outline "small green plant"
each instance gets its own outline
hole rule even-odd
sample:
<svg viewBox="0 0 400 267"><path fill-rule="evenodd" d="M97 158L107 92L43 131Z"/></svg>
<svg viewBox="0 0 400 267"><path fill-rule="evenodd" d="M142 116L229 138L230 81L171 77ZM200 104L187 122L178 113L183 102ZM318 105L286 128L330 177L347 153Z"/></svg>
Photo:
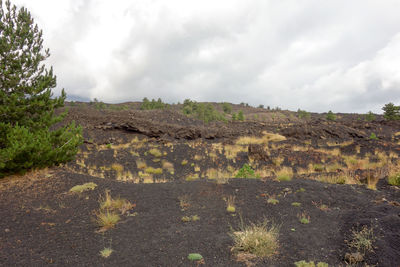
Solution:
<svg viewBox="0 0 400 267"><path fill-rule="evenodd" d="M307 191L303 188L300 188L295 192L301 192L299 193L304 192Z"/></svg>
<svg viewBox="0 0 400 267"><path fill-rule="evenodd" d="M301 261L299 261L294 263L296 267L328 267L330 266L326 263L324 262L318 262L316 266L315 263L313 261L307 262L303 260Z"/></svg>
<svg viewBox="0 0 400 267"><path fill-rule="evenodd" d="M201 254L197 253L190 253L187 258L192 261L199 261L203 259L203 256Z"/></svg>
<svg viewBox="0 0 400 267"><path fill-rule="evenodd" d="M277 251L279 247L279 243L278 239L279 235L279 227L273 224L269 226L267 220L259 224L251 224L246 226L245 227L242 220L241 225L239 230L233 232L231 235L234 241L234 245L232 250L236 252L243 252L252 254L258 257L270 257L274 255Z"/></svg>
<svg viewBox="0 0 400 267"><path fill-rule="evenodd" d="M369 139L374 140L378 140L378 138L375 133L372 132L369 138Z"/></svg>
<svg viewBox="0 0 400 267"><path fill-rule="evenodd" d="M112 148L112 144L110 143L108 143L107 146L108 149L111 149Z"/></svg>
<svg viewBox="0 0 400 267"><path fill-rule="evenodd" d="M243 165L243 166L238 172L235 177L238 178L257 178L257 175L256 175L254 170L252 169L250 165L246 164Z"/></svg>
<svg viewBox="0 0 400 267"><path fill-rule="evenodd" d="M331 111L329 111L326 116L326 119L330 121L335 121L336 119L336 115Z"/></svg>
<svg viewBox="0 0 400 267"><path fill-rule="evenodd" d="M310 222L310 216L307 215L306 212L304 212L298 215L298 216L300 223L305 224L309 224Z"/></svg>
<svg viewBox="0 0 400 267"><path fill-rule="evenodd" d="M279 203L279 200L278 200L274 198L270 197L269 199L268 197L267 203L270 204L275 205Z"/></svg>
<svg viewBox="0 0 400 267"><path fill-rule="evenodd" d="M81 185L77 185L71 188L70 191L70 192L77 193L81 193L85 191L92 190L94 190L97 186L98 185L92 182L90 182Z"/></svg>
<svg viewBox="0 0 400 267"><path fill-rule="evenodd" d="M104 258L107 258L112 254L113 250L112 248L104 248L104 249L100 251L100 255Z"/></svg>
<svg viewBox="0 0 400 267"><path fill-rule="evenodd" d="M183 161L182 159L181 165L184 166L188 164L188 162L185 158Z"/></svg>
<svg viewBox="0 0 400 267"><path fill-rule="evenodd" d="M399 186L400 186L400 173L395 173L397 174L390 175L388 178L388 182L390 185Z"/></svg>
<svg viewBox="0 0 400 267"><path fill-rule="evenodd" d="M291 205L295 207L300 207L301 205L301 203L297 202L293 202Z"/></svg>

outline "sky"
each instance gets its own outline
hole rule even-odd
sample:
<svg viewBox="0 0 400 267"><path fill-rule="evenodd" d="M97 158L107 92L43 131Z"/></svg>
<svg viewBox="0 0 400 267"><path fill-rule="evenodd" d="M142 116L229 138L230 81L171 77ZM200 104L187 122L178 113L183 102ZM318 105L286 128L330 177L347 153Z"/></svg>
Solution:
<svg viewBox="0 0 400 267"><path fill-rule="evenodd" d="M176 103L188 98L198 101L245 103L255 106L261 105L293 110L301 109L316 112L328 111L365 113L369 111L381 113L383 105L390 102L400 105L400 0L261 0L201 0L114 0L11 0L14 5L27 7L43 32L45 47L50 49L51 55L45 66L53 66L57 79L56 96L63 87L71 100L98 100L110 103L141 101L144 97L159 98L168 103Z"/></svg>

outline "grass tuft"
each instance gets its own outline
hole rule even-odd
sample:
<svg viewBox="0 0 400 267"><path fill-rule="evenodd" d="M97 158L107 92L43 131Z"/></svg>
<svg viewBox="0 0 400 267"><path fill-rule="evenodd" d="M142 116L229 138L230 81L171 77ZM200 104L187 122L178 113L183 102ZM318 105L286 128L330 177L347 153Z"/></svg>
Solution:
<svg viewBox="0 0 400 267"><path fill-rule="evenodd" d="M104 248L104 249L100 251L100 255L104 258L107 258L112 254L113 250L112 248Z"/></svg>
<svg viewBox="0 0 400 267"><path fill-rule="evenodd" d="M249 253L254 255L258 257L270 257L277 253L279 246L278 238L279 234L279 227L275 225L268 226L267 220L262 223L258 224L251 224L244 227L243 223L238 231L234 231L231 235L234 240L234 246L232 247L232 251Z"/></svg>
<svg viewBox="0 0 400 267"><path fill-rule="evenodd" d="M81 185L77 185L71 188L70 191L70 192L77 193L81 193L85 191L92 190L94 190L97 186L98 185L92 182L90 182Z"/></svg>

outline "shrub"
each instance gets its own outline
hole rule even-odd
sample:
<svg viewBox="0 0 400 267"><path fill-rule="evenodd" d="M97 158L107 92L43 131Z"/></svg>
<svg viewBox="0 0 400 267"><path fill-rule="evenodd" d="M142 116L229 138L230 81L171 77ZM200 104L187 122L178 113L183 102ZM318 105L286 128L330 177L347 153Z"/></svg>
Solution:
<svg viewBox="0 0 400 267"><path fill-rule="evenodd" d="M373 111L369 111L365 116L365 120L368 121L374 121L376 117L375 116L372 112Z"/></svg>
<svg viewBox="0 0 400 267"><path fill-rule="evenodd" d="M369 139L374 140L378 140L378 138L375 133L371 133L370 137L369 138Z"/></svg>
<svg viewBox="0 0 400 267"><path fill-rule="evenodd" d="M396 106L392 103L387 103L389 104L385 104L385 105L382 109L384 112L384 118L387 120L399 120L400 118L400 106Z"/></svg>
<svg viewBox="0 0 400 267"><path fill-rule="evenodd" d="M326 263L324 262L318 262L316 266L315 263L313 261L307 262L303 260L301 261L299 261L294 263L296 267L328 267L330 266Z"/></svg>
<svg viewBox="0 0 400 267"><path fill-rule="evenodd" d="M237 120L242 121L246 120L245 119L242 109L241 111L240 109L237 116Z"/></svg>
<svg viewBox="0 0 400 267"><path fill-rule="evenodd" d="M158 100L152 99L152 101L150 101L145 97L142 101L142 103L140 107L141 110L148 110L159 109L163 109L167 107L169 105L162 102L161 98L158 98Z"/></svg>
<svg viewBox="0 0 400 267"><path fill-rule="evenodd" d="M236 178L257 178L255 172L250 165L246 164L243 165L243 166L238 172L235 177Z"/></svg>
<svg viewBox="0 0 400 267"><path fill-rule="evenodd" d="M97 186L98 185L92 182L90 182L81 185L77 185L71 188L70 191L70 192L77 193L81 193L85 191L92 190L94 190Z"/></svg>
<svg viewBox="0 0 400 267"><path fill-rule="evenodd" d="M279 247L278 237L279 235L279 227L275 225L267 226L267 220L262 223L258 224L251 224L247 226L244 226L243 223L238 231L234 231L231 235L234 240L234 245L232 251L249 253L259 257L269 257L274 255L277 251Z"/></svg>
<svg viewBox="0 0 400 267"><path fill-rule="evenodd" d="M309 119L311 118L311 114L308 112L304 110L298 109L297 114L298 112L298 118L303 119Z"/></svg>
<svg viewBox="0 0 400 267"><path fill-rule="evenodd" d="M64 89L59 97L53 98L51 89L56 87L56 77L53 73L53 68L47 69L42 62L50 56L49 50L42 51L42 33L25 7L18 10L16 6L11 6L10 1L5 2L5 11L0 0L0 177L13 173L22 172L32 168L40 168L66 162L74 158L82 141L81 128L76 126L73 122L62 127L53 127L57 123L62 121L66 114L57 115L53 114L57 108L63 107L66 96Z"/></svg>
<svg viewBox="0 0 400 267"><path fill-rule="evenodd" d="M326 119L330 121L335 121L336 119L336 115L331 111L329 111L326 116Z"/></svg>
<svg viewBox="0 0 400 267"><path fill-rule="evenodd" d="M185 115L191 116L203 121L203 122L208 123L214 121L226 121L226 119L224 115L215 110L213 105L209 103L208 104L202 103L197 103L197 102L186 99L183 104L183 108L182 110Z"/></svg>
<svg viewBox="0 0 400 267"><path fill-rule="evenodd" d="M351 233L350 240L346 242L349 247L355 249L359 252L363 254L364 254L369 251L370 252L374 251L373 250L373 243L375 239L373 231L373 229L368 227L364 225L361 230L352 229Z"/></svg>
<svg viewBox="0 0 400 267"><path fill-rule="evenodd" d="M100 251L100 255L104 258L107 258L112 254L113 250L112 248L104 248L104 249Z"/></svg>
<svg viewBox="0 0 400 267"><path fill-rule="evenodd" d="M222 106L224 113L230 114L232 111L232 107L230 103L225 102L225 103L222 104Z"/></svg>
<svg viewBox="0 0 400 267"><path fill-rule="evenodd" d="M395 174L391 175L388 178L388 182L390 185L399 186L400 186L400 173Z"/></svg>

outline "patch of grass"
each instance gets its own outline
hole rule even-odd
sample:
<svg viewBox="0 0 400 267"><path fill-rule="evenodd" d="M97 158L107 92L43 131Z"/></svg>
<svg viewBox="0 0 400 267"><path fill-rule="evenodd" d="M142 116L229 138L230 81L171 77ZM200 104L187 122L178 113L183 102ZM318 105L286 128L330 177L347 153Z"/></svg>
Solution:
<svg viewBox="0 0 400 267"><path fill-rule="evenodd" d="M324 166L321 164L313 164L312 169L313 167L313 170L317 172L321 172L324 171Z"/></svg>
<svg viewBox="0 0 400 267"><path fill-rule="evenodd" d="M239 137L236 141L235 143L238 145L242 145L259 144L267 144L270 142L276 142L286 140L286 137L283 136L278 134L273 133L263 132L263 136L261 137L249 136Z"/></svg>
<svg viewBox="0 0 400 267"><path fill-rule="evenodd" d="M136 163L138 169L145 169L147 166L146 162L139 160L137 160Z"/></svg>
<svg viewBox="0 0 400 267"><path fill-rule="evenodd" d="M184 166L188 164L188 162L185 158L183 161L182 159L181 165Z"/></svg>
<svg viewBox="0 0 400 267"><path fill-rule="evenodd" d="M81 193L85 191L92 190L94 190L97 186L98 185L92 182L91 182L80 185L77 185L73 187L68 191L76 193Z"/></svg>
<svg viewBox="0 0 400 267"><path fill-rule="evenodd" d="M336 162L334 163L333 163L329 165L326 166L326 171L329 172L334 172L343 168L340 163Z"/></svg>
<svg viewBox="0 0 400 267"><path fill-rule="evenodd" d="M325 204L324 204L320 201L321 202L316 202L312 201L312 204L316 207L322 211L328 211L329 209L329 207Z"/></svg>
<svg viewBox="0 0 400 267"><path fill-rule="evenodd" d="M111 248L104 248L104 249L100 251L100 255L104 258L108 258L113 252L113 249Z"/></svg>
<svg viewBox="0 0 400 267"><path fill-rule="evenodd" d="M273 164L277 167L279 167L284 161L284 157L276 157L272 159Z"/></svg>
<svg viewBox="0 0 400 267"><path fill-rule="evenodd" d="M236 157L239 152L248 152L248 150L247 146L237 145L226 145L222 148L224 149L224 154L227 159L235 160Z"/></svg>
<svg viewBox="0 0 400 267"><path fill-rule="evenodd" d="M294 263L296 267L329 267L328 263L322 262L318 262L316 266L315 263L313 261L307 262L304 260L300 261Z"/></svg>
<svg viewBox="0 0 400 267"><path fill-rule="evenodd" d="M288 167L285 167L276 172L277 178L275 178L279 181L291 181L291 180L293 176L293 172L292 168Z"/></svg>
<svg viewBox="0 0 400 267"><path fill-rule="evenodd" d="M390 185L399 186L400 186L400 173L395 174L391 175L388 178L388 182Z"/></svg>
<svg viewBox="0 0 400 267"><path fill-rule="evenodd" d="M200 220L200 217L198 215L195 215L191 216L183 216L181 219L182 222L194 222Z"/></svg>
<svg viewBox="0 0 400 267"><path fill-rule="evenodd" d="M299 202L294 202L290 204L295 207L300 207L301 205L301 203Z"/></svg>
<svg viewBox="0 0 400 267"><path fill-rule="evenodd" d="M132 204L127 200L119 197L115 198L112 197L109 190L105 190L105 197L101 198L100 205L100 209L102 210L106 210L117 211L122 214L131 209L136 205Z"/></svg>
<svg viewBox="0 0 400 267"><path fill-rule="evenodd" d="M311 217L307 215L306 212L302 212L304 213L298 214L298 216L300 223L305 224L309 224L311 222L310 218Z"/></svg>
<svg viewBox="0 0 400 267"><path fill-rule="evenodd" d="M268 204L272 204L275 205L279 203L279 200L276 199L272 197L268 198L267 202Z"/></svg>
<svg viewBox="0 0 400 267"><path fill-rule="evenodd" d="M237 252L242 252L252 254L258 257L270 257L277 253L279 247L279 243L278 239L279 235L279 227L273 224L269 226L267 220L262 223L258 224L252 224L245 226L242 221L239 231L234 231L231 235L234 241L234 245L231 250Z"/></svg>
<svg viewBox="0 0 400 267"><path fill-rule="evenodd" d="M105 230L113 228L120 220L121 219L119 215L115 211L107 210L101 210L97 212L96 213L96 221L99 226L103 229Z"/></svg>
<svg viewBox="0 0 400 267"><path fill-rule="evenodd" d="M366 252L372 252L373 250L373 243L375 239L373 231L373 228L369 228L369 227L364 225L361 229L361 230L352 229L350 236L350 240L346 241L347 245L351 248L356 250L364 255L365 255Z"/></svg>
<svg viewBox="0 0 400 267"><path fill-rule="evenodd" d="M201 254L197 253L191 253L188 255L188 259L192 261L200 261L204 258L203 257Z"/></svg>
<svg viewBox="0 0 400 267"><path fill-rule="evenodd" d="M303 188L298 188L300 189L296 190L296 192L301 192L299 193L304 192L307 191Z"/></svg>
<svg viewBox="0 0 400 267"><path fill-rule="evenodd" d="M162 168L158 168L148 167L145 169L145 173L150 174L162 174L163 172Z"/></svg>
<svg viewBox="0 0 400 267"><path fill-rule="evenodd" d="M193 181L199 179L199 174L197 173L193 174L189 174L187 177L186 175L186 181Z"/></svg>
<svg viewBox="0 0 400 267"><path fill-rule="evenodd" d="M156 148L153 148L149 150L148 153L149 153L155 157L161 157L163 155L161 151L160 150Z"/></svg>
<svg viewBox="0 0 400 267"><path fill-rule="evenodd" d="M117 172L118 173L119 173L123 172L124 168L123 165L116 163L115 163L111 165L111 169Z"/></svg>

